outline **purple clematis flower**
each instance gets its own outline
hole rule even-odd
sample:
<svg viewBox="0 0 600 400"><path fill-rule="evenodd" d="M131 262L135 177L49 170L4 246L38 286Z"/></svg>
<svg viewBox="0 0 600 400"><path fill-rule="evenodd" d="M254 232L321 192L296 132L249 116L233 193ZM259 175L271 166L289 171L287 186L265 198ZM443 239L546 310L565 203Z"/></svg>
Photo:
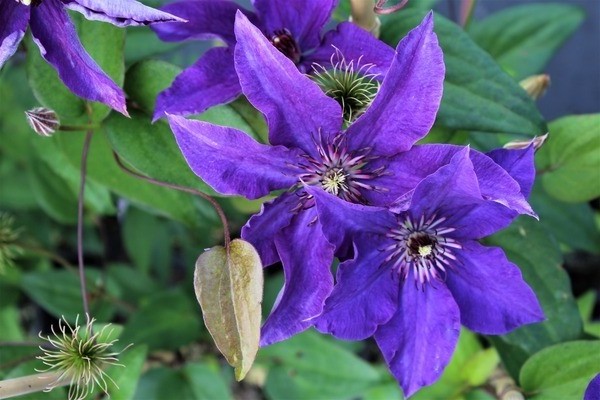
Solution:
<svg viewBox="0 0 600 400"><path fill-rule="evenodd" d="M443 57L433 30L433 19L431 14L400 42L385 79L372 105L346 130L342 132L342 110L337 102L323 93L316 84L298 70L294 62L273 47L261 32L242 13L238 13L236 24L235 64L241 86L250 102L267 117L271 145L260 144L241 131L171 115L168 119L182 153L193 171L219 193L256 199L276 190L286 190L275 199L265 204L260 213L252 217L242 230L242 237L256 247L265 266L282 260L285 274L285 286L274 309L263 327L261 343L265 345L285 339L313 324L312 319L321 313L325 299L334 286L329 267L333 259L333 248L323 235L312 197L304 189L303 184L318 186L345 201L364 204L385 205L414 189L420 180L435 171L434 166L461 150L456 146L418 146L409 151L415 142L427 134L433 123L441 99L444 73ZM502 209L512 213L531 213L518 181L489 157L473 151L477 172L483 178L482 191ZM505 164L518 171L527 158L499 154ZM333 244L343 246L343 231Z"/></svg>
<svg viewBox="0 0 600 400"><path fill-rule="evenodd" d="M240 95L242 91L234 65L233 47L235 43L234 24L236 12L240 10L256 25L275 47L293 62L299 70L306 73L311 72L313 64L321 66L319 70L329 68L332 62L352 67L355 72L359 70L372 78L382 77L387 70L394 55L394 50L354 24L342 22L336 30L328 32L321 41L321 32L336 5L338 0L253 0L256 12L245 10L231 0L186 0L165 5L162 9L190 21L185 24L158 25L153 28L161 39L167 41L218 38L224 41L228 46L210 49L194 64L182 72L169 87L158 96L154 118L159 119L166 113L181 115L199 113L214 105L231 101Z"/></svg>
<svg viewBox="0 0 600 400"><path fill-rule="evenodd" d="M345 231L355 245L355 258L341 264L337 274L337 283L315 325L317 329L343 339L361 340L373 335L392 373L400 383L406 396L410 396L422 387L431 384L438 379L453 353L459 334L461 323L473 331L485 334L504 334L522 325L538 322L545 318L533 290L524 281L518 268L508 260L501 249L481 246L477 240L506 227L514 219L514 214L502 204L486 199L480 177L476 173L469 148L464 148L454 154L448 163L420 182L413 191L399 199L390 209L347 203L316 187L306 187L315 200L324 234L332 242L336 241L340 231Z"/></svg>
<svg viewBox="0 0 600 400"><path fill-rule="evenodd" d="M600 373L599 373L590 381L585 391L583 400L600 400Z"/></svg>
<svg viewBox="0 0 600 400"><path fill-rule="evenodd" d="M127 116L124 93L101 69L85 50L78 38L75 28L70 19L65 8L82 13L87 19L108 22L117 26L144 25L156 22L184 21L179 18L165 12L153 9L133 0L0 0L0 69L15 52L29 25L35 42L39 48L44 59L56 69L60 78L72 92L83 98L104 103Z"/></svg>

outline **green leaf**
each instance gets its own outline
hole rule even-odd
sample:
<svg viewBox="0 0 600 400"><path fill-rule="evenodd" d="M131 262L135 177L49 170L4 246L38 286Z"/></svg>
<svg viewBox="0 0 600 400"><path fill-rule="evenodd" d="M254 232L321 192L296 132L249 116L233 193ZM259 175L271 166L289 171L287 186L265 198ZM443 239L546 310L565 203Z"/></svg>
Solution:
<svg viewBox="0 0 600 400"><path fill-rule="evenodd" d="M28 53L27 68L30 85L36 97L41 104L56 111L63 124L88 124L87 106L91 107L91 116L92 122L98 123L110 113L110 108L102 104L81 99L72 93L60 80L56 72L41 56L37 47L32 40L27 40ZM76 24L79 37L83 45L90 55L107 74L118 84L123 84L124 68L123 54L125 38L125 30L103 22L89 21L76 12L70 15Z"/></svg>
<svg viewBox="0 0 600 400"><path fill-rule="evenodd" d="M185 161L178 147L173 134L167 124L161 121L153 124L142 114L138 112L131 112L131 119L115 113L104 123L107 136L114 150L118 153L120 158L124 160L144 175L163 181L184 186L191 187L211 195L216 193L195 175Z"/></svg>
<svg viewBox="0 0 600 400"><path fill-rule="evenodd" d="M585 203L576 204L570 203L565 203L550 196L545 192L541 181L539 179L534 186L534 189L530 198L530 202L540 218L540 223L550 232L555 236L557 240L573 249L578 249L587 251L593 253L600 253L600 231L594 221L594 212L590 205Z"/></svg>
<svg viewBox="0 0 600 400"><path fill-rule="evenodd" d="M548 140L538 153L537 158L538 175L542 175L542 183L549 194L562 201L569 202L585 202L600 196L600 181L599 176L600 164L600 114L583 115L563 117L550 123L550 134Z"/></svg>
<svg viewBox="0 0 600 400"><path fill-rule="evenodd" d="M529 398L538 400L569 399L581 399L589 382L600 370L600 362L598 356L600 352L600 341L573 341L552 346L544 349L534 355L524 364L520 374L520 384L525 391L532 394Z"/></svg>
<svg viewBox="0 0 600 400"><path fill-rule="evenodd" d="M323 398L332 399L343 399L355 397L376 384L380 379L380 374L376 369L350 352L339 346L336 342L327 339L310 330L286 341L261 349L259 356L260 362L272 365L268 372L265 391L272 400L284 399L288 400L299 399Z"/></svg>
<svg viewBox="0 0 600 400"><path fill-rule="evenodd" d="M154 60L145 60L133 65L126 73L125 88L131 100L135 102L148 116L153 116L156 98L160 92L170 86L175 77L181 72L180 68L167 62ZM220 125L224 125L236 128L251 134L256 138L257 134L254 129L265 129L261 121L261 116L256 110L252 111L244 103L244 99L234 102L235 108L231 105L222 105L211 108L200 115L198 119Z"/></svg>
<svg viewBox="0 0 600 400"><path fill-rule="evenodd" d="M444 53L446 73L442 103L437 118L438 124L451 129L487 132L535 135L547 132L547 127L534 103L517 83L501 69L487 53L475 44L472 40L460 27L436 13L435 18L435 30ZM423 12L411 10L404 10L386 19L382 26L381 40L393 46L411 29L418 25L424 16Z"/></svg>
<svg viewBox="0 0 600 400"><path fill-rule="evenodd" d="M108 393L113 400L127 400L132 399L134 394L145 363L147 352L147 347L142 345L133 347L124 352L118 357L119 362L123 366L111 366L106 370L107 375L111 377L113 381L109 380Z"/></svg>
<svg viewBox="0 0 600 400"><path fill-rule="evenodd" d="M584 322L588 322L591 321L595 304L597 300L597 293L593 290L589 290L577 299L577 303L580 313L581 317Z"/></svg>
<svg viewBox="0 0 600 400"><path fill-rule="evenodd" d="M21 284L21 289L42 308L58 318L64 316L68 322L74 322L78 314L83 316L82 300L77 272L65 270L50 270L39 272L30 272L24 275ZM109 298L119 298L120 294L118 288L113 281L102 274L100 270L86 267L86 279L88 295L90 299L90 314L101 321L109 321L114 313L115 309Z"/></svg>
<svg viewBox="0 0 600 400"><path fill-rule="evenodd" d="M142 206L149 208L162 215L166 215L190 226L197 227L203 225L202 216L198 209L197 202L194 196L154 185L130 176L119 168L113 157L112 150L106 136L97 131L93 137L88 158L88 177L91 181L104 185L117 194L133 201ZM79 167L81 160L81 154L83 146L83 135L74 134L72 135L57 135L56 138L60 151L64 153L71 164Z"/></svg>
<svg viewBox="0 0 600 400"><path fill-rule="evenodd" d="M509 7L481 21L474 22L471 26L470 33L475 41L484 49L489 52L504 69L519 80L542 71L546 64L558 49L574 32L581 24L585 16L580 8L565 4L543 3L545 4L531 4Z"/></svg>
<svg viewBox="0 0 600 400"><path fill-rule="evenodd" d="M561 264L562 258L557 245L543 229L539 223L527 217L520 217L507 229L488 239L491 244L502 247L510 260L521 268L524 280L531 286L542 306L546 319L541 323L523 326L506 335L490 337L509 373L516 378L521 365L532 355L543 348L559 342L579 339L582 334L582 323L575 300L572 294L569 279Z"/></svg>
<svg viewBox="0 0 600 400"><path fill-rule="evenodd" d="M198 313L189 297L185 295L181 289L166 291L161 291L144 301L140 308L134 313L128 321L118 343L124 345L131 343L138 345L144 344L148 345L150 351L158 349L176 349L198 339L200 334L201 324L197 317Z"/></svg>
<svg viewBox="0 0 600 400"><path fill-rule="evenodd" d="M172 399L183 400L213 399L224 400L228 400L233 398L227 384L218 372L217 368L205 363L191 363L185 365L181 370L175 370L163 367L150 370L143 376L133 399L154 400Z"/></svg>
<svg viewBox="0 0 600 400"><path fill-rule="evenodd" d="M261 317L261 304L263 296L263 284L262 265L259 255L251 244L239 239L231 241L228 251L223 247L216 246L202 254L195 263L194 286L197 298L202 308L205 324L220 351L235 369L236 380L242 380L254 362L259 345Z"/></svg>

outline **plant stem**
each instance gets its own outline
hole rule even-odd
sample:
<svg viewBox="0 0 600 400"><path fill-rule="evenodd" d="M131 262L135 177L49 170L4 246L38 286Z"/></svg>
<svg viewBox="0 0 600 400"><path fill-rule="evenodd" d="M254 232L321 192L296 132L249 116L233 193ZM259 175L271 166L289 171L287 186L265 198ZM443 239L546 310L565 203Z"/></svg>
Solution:
<svg viewBox="0 0 600 400"><path fill-rule="evenodd" d="M381 23L374 11L374 4L373 0L351 0L351 21L355 24L370 32L373 36L378 37Z"/></svg>
<svg viewBox="0 0 600 400"><path fill-rule="evenodd" d="M83 222L84 204L85 186L87 171L87 161L92 138L93 134L93 130L88 130L85 137L82 153L81 164L80 187L78 197L78 208L77 231L77 252L79 273L80 285L84 312L89 319L91 315L90 313L87 292L85 274L85 269L83 255Z"/></svg>
<svg viewBox="0 0 600 400"><path fill-rule="evenodd" d="M155 179L134 171L125 165L117 153L113 149L113 155L118 166L125 172L132 176L146 181L153 184L164 187L192 194L200 197L210 203L217 213L223 226L224 246L227 252L229 252L230 244L230 233L229 228L225 214L218 202L210 196L202 192L195 189L161 181Z"/></svg>
<svg viewBox="0 0 600 400"><path fill-rule="evenodd" d="M520 389L515 382L501 366L496 368L496 369L489 379L488 381L489 385L493 388L497 398L500 400L525 400L525 399Z"/></svg>
<svg viewBox="0 0 600 400"><path fill-rule="evenodd" d="M70 378L64 374L59 372L47 372L43 373L0 381L0 399L4 399L37 392L50 390L51 388L68 385L70 382Z"/></svg>
<svg viewBox="0 0 600 400"><path fill-rule="evenodd" d="M54 261L67 269L71 270L75 269L67 260L56 254L52 252L41 247L25 243L19 242L15 242L15 246L20 248L24 250L35 254L39 256L46 257Z"/></svg>

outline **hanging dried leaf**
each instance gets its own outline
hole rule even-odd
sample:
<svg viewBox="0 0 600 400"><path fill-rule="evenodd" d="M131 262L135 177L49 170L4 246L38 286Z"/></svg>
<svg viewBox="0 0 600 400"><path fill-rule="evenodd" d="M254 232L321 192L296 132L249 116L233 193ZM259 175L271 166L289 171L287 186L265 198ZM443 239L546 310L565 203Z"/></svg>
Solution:
<svg viewBox="0 0 600 400"><path fill-rule="evenodd" d="M252 245L242 240L236 239L231 242L229 256L223 246L216 246L202 254L196 262L194 281L195 292L203 312L205 324L220 351L235 369L236 380L242 380L253 364L259 346L263 284L262 265L258 254Z"/></svg>

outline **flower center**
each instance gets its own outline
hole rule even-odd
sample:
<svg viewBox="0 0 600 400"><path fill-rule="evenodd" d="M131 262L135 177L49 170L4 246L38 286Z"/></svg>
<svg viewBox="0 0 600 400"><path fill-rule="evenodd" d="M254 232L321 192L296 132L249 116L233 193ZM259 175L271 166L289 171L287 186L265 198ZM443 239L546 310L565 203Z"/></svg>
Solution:
<svg viewBox="0 0 600 400"><path fill-rule="evenodd" d="M384 250L390 253L384 263L393 262L392 268L397 270L404 280L412 269L415 281L422 285L433 279L443 280L445 278L446 268L453 268L453 261L457 261L453 251L463 247L455 240L447 236L456 229L443 226L444 218L437 218L435 215L428 219L423 216L417 221L413 221L410 217L406 217L404 221L396 228L393 229L386 235L395 242Z"/></svg>
<svg viewBox="0 0 600 400"><path fill-rule="evenodd" d="M328 192L337 196L341 190L345 190L347 188L345 184L347 176L343 169L331 169L324 174L321 184L324 189Z"/></svg>
<svg viewBox="0 0 600 400"><path fill-rule="evenodd" d="M320 87L326 95L336 100L341 105L343 112L344 120L348 125L361 115L373 101L381 85L377 79L379 75L371 72L372 69L375 65L371 63L361 63L362 55L355 64L354 60L348 62L337 48L334 54L331 57L329 66L325 66L315 63L312 64L313 71L311 77Z"/></svg>
<svg viewBox="0 0 600 400"><path fill-rule="evenodd" d="M270 36L270 41L273 45L276 48L282 53L290 59L296 64L300 61L301 55L300 49L297 43L292 36L291 32L287 29L281 29L276 31Z"/></svg>
<svg viewBox="0 0 600 400"><path fill-rule="evenodd" d="M369 164L378 157L369 156L371 149L367 148L352 152L348 151L344 143L344 138L342 134L338 134L330 144L317 146L319 156L315 158L308 155L302 156L306 161L294 166L300 170L298 175L299 183L293 189L300 189L303 183L311 185L318 185L328 192L352 203L368 204L364 195L365 191L385 191L386 189L375 185L369 181L386 174L385 167L370 169ZM300 204L293 211L312 207L313 203L311 196L303 192L300 196Z"/></svg>
<svg viewBox="0 0 600 400"><path fill-rule="evenodd" d="M36 7L40 5L41 4L43 0L15 0L26 6L32 6Z"/></svg>

